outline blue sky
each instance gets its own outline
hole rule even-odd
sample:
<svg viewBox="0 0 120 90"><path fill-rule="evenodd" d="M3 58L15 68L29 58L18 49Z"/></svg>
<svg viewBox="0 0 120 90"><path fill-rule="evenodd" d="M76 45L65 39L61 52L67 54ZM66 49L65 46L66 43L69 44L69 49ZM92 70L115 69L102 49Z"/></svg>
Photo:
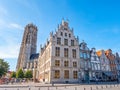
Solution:
<svg viewBox="0 0 120 90"><path fill-rule="evenodd" d="M2 58L9 62L10 66L10 70L15 70L16 65L20 46L24 30L25 25L29 23L31 23L35 24L38 28L39 29L38 33L37 52L39 52L39 50L40 44L44 44L48 37L50 32L55 30L57 27L61 22L62 18L67 19L69 19L69 22L71 29L73 26L74 30L74 34L79 37L80 41L84 40L88 45L90 48L94 47L98 50L103 49L107 49L111 48L114 52L120 52L120 4L119 6L120 2L119 0L0 0L0 58Z"/></svg>

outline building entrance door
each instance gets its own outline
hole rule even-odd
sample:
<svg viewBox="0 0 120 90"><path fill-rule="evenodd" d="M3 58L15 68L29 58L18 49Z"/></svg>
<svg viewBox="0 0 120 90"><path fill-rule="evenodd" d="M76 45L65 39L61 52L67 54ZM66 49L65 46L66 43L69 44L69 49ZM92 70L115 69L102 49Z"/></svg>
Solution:
<svg viewBox="0 0 120 90"><path fill-rule="evenodd" d="M89 84L89 71L85 71L85 82L88 82Z"/></svg>

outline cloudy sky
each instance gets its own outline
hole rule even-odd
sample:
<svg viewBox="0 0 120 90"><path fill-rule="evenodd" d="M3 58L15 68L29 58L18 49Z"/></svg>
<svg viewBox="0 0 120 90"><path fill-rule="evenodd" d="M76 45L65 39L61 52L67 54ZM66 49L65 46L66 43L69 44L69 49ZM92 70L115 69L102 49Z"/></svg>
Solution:
<svg viewBox="0 0 120 90"><path fill-rule="evenodd" d="M80 38L80 41L84 40L88 45L90 48L94 47L98 50L103 49L107 49L111 48L115 54L115 52L120 52L120 1L118 0L0 0L0 58L2 58L9 62L10 66L10 70L15 70L16 65L20 46L24 30L24 28L28 23L32 23L36 25L39 29L38 33L37 52L39 52L39 50L40 44L44 44L48 37L50 32L55 30L57 27L61 22L62 18L67 19L69 20L69 24L71 28L74 28L74 34Z"/></svg>

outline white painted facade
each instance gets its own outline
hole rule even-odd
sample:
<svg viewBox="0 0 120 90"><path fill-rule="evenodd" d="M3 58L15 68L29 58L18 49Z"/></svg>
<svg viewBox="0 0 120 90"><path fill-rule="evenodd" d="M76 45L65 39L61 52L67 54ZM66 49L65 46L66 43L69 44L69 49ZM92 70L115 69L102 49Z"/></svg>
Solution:
<svg viewBox="0 0 120 90"><path fill-rule="evenodd" d="M120 58L118 53L115 53L115 60L117 72L117 77L120 82Z"/></svg>
<svg viewBox="0 0 120 90"><path fill-rule="evenodd" d="M111 71L110 68L109 60L107 58L105 54L105 51L103 50L101 50L101 55L99 57L101 64L101 69L103 72L106 71Z"/></svg>
<svg viewBox="0 0 120 90"><path fill-rule="evenodd" d="M110 73L111 71L109 61L106 56L105 53L105 51L103 50L101 50L97 52L97 54L100 60L101 65L102 77L101 79L105 81L108 80L109 80Z"/></svg>
<svg viewBox="0 0 120 90"><path fill-rule="evenodd" d="M96 53L96 49L94 48L92 48L90 54L91 68L91 75L90 80L99 79L101 78L101 64L100 60L97 55Z"/></svg>
<svg viewBox="0 0 120 90"><path fill-rule="evenodd" d="M84 42L80 43L80 63L79 61L80 65L80 80L81 78L80 82L81 81L89 82L89 78L91 74L90 73L91 68L90 57L90 52L89 48L88 48L86 43L83 41Z"/></svg>

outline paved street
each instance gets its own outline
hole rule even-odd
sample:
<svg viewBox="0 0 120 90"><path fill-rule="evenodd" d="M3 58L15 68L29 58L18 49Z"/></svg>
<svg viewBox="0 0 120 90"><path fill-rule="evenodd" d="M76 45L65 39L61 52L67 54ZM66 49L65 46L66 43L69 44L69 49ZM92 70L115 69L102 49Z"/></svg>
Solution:
<svg viewBox="0 0 120 90"><path fill-rule="evenodd" d="M119 85L117 84L112 84L106 85L108 84L104 85L103 84L95 85L87 85L73 84L56 84L53 86L50 84L38 84L40 83L36 84L34 83L31 83L27 84L19 84L9 85L11 84L7 85L0 85L0 90L120 90L120 83Z"/></svg>

